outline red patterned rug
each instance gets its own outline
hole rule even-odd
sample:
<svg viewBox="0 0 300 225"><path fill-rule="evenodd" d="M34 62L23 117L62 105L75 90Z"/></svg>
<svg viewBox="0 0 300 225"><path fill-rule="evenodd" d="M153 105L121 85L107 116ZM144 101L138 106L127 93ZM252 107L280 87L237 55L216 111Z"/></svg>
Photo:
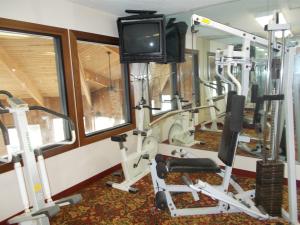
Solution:
<svg viewBox="0 0 300 225"><path fill-rule="evenodd" d="M214 225L221 224L223 225L228 224L261 224L270 225L289 224L281 219L262 221L257 220L243 213L225 214L201 216L193 216L172 218L166 211L159 211L154 208L154 197L151 179L149 174L134 185L139 189L139 193L133 194L110 188L105 185L106 181L112 180L121 182L121 178L110 175L88 186L80 191L83 197L83 201L77 205L62 208L61 212L51 221L51 225L96 225L100 224L107 225L127 225L131 224L146 225L182 225L189 224L193 225L200 224L209 224ZM216 202L205 196L201 196L201 202L193 202L192 197L188 194L179 194L174 197L178 208L187 207L212 206ZM216 174L199 174L192 179L200 178L212 184L220 184L221 180ZM253 188L254 179L242 177L237 177L238 181L245 190ZM168 178L168 183L182 183L180 174L171 174ZM284 208L287 208L287 193L285 186L284 197Z"/></svg>

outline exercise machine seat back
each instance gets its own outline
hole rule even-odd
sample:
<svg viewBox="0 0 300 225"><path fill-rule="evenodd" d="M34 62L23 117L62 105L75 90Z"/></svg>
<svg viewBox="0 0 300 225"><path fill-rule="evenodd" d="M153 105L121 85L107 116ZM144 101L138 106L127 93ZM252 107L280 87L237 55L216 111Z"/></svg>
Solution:
<svg viewBox="0 0 300 225"><path fill-rule="evenodd" d="M228 103L230 102L230 110L229 107L225 117L224 126L222 134L221 141L219 148L218 155L219 159L226 165L228 166L232 166L232 165L234 158L236 147L238 140L239 134L242 128L243 122L243 114L245 102L245 98L244 96L236 95L232 95L229 102Z"/></svg>

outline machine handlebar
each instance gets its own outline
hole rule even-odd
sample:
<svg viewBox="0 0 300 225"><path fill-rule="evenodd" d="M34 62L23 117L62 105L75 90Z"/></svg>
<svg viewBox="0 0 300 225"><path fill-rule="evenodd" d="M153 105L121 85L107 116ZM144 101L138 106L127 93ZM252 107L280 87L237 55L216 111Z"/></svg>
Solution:
<svg viewBox="0 0 300 225"><path fill-rule="evenodd" d="M7 97L12 98L13 96L11 93L5 90L0 90L0 94L2 95L6 95Z"/></svg>
<svg viewBox="0 0 300 225"><path fill-rule="evenodd" d="M152 107L148 105L146 105L138 106L140 105L133 107L133 109L141 110L143 108L147 108L151 110L161 110L161 108L156 107Z"/></svg>
<svg viewBox="0 0 300 225"><path fill-rule="evenodd" d="M68 145L69 145L73 144L76 140L76 136L75 127L74 123L71 118L61 113L59 113L50 109L46 108L42 106L29 106L29 110L36 110L43 111L50 114L60 118L68 121L69 126L71 135L71 139L62 141L58 143L55 144L55 146ZM45 150L54 145L52 144L46 144L48 145L44 145L37 148L36 150Z"/></svg>
<svg viewBox="0 0 300 225"><path fill-rule="evenodd" d="M69 126L70 130L71 136L70 140L61 141L61 142L54 144L41 146L34 150L41 150L48 149L49 147L73 144L76 140L76 135L74 122L67 116L61 113L56 112L50 109L46 108L42 106L29 106L28 109L31 110L36 110L43 111L50 114L68 121ZM10 145L10 142L8 130L1 120L0 121L0 129L2 132L3 139L6 146ZM8 155L6 155L0 158L1 163L2 162L11 162L13 157L13 153L10 151L8 151ZM0 114L3 114L10 113L10 109L8 108L4 108L3 104L0 101ZM0 95L5 95L11 99L15 97L9 92L4 90L0 90Z"/></svg>

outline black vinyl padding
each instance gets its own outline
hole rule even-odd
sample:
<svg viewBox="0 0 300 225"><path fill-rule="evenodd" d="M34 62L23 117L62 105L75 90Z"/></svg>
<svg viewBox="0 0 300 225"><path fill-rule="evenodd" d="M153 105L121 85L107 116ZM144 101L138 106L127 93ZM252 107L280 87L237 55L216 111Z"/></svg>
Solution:
<svg viewBox="0 0 300 225"><path fill-rule="evenodd" d="M256 103L258 99L258 92L259 88L258 84L253 84L251 88L251 101L252 103Z"/></svg>
<svg viewBox="0 0 300 225"><path fill-rule="evenodd" d="M231 104L230 111L226 113L226 115L224 121L224 125L220 144L218 154L219 159L226 165L228 166L232 166L233 161L238 141L239 132L243 129L242 128L244 118L243 114L244 112L245 100L245 96L239 95L233 95L231 98Z"/></svg>
<svg viewBox="0 0 300 225"><path fill-rule="evenodd" d="M225 116L224 123L223 131L222 135L221 142L219 146L218 156L221 161L226 165L228 166L232 166L233 161L239 132L235 132L230 129L230 124L231 114L229 113Z"/></svg>
<svg viewBox="0 0 300 225"><path fill-rule="evenodd" d="M230 127L231 131L240 132L243 126L244 115L245 97L246 96L238 95L234 95L231 99L231 111Z"/></svg>
<svg viewBox="0 0 300 225"><path fill-rule="evenodd" d="M120 135L116 135L111 137L111 141L118 142L126 142L126 139L128 135L126 134L122 134Z"/></svg>
<svg viewBox="0 0 300 225"><path fill-rule="evenodd" d="M261 109L263 102L261 101L257 101L255 105L255 108L253 118L253 124L255 124L260 123L261 119L260 109Z"/></svg>
<svg viewBox="0 0 300 225"><path fill-rule="evenodd" d="M174 172L191 173L204 172L208 172L215 173L220 172L220 169L216 163L212 160L208 158L180 158L178 159L174 158L176 159L171 159L167 160L167 167L169 172Z"/></svg>
<svg viewBox="0 0 300 225"><path fill-rule="evenodd" d="M238 93L235 91L229 91L227 95L227 101L226 108L226 112L230 112L231 110L232 101L232 97Z"/></svg>

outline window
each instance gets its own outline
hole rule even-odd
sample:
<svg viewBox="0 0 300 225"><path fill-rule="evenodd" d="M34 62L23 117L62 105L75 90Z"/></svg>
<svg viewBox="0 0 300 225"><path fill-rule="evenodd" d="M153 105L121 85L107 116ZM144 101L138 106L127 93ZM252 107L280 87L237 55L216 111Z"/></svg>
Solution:
<svg viewBox="0 0 300 225"><path fill-rule="evenodd" d="M200 105L199 98L200 93L199 90L199 82L200 82L199 78L198 57L198 51L189 50L187 49L185 53L185 62L177 64L178 82L180 97L188 101L187 103L183 103L183 105L187 105L194 104L197 106Z"/></svg>
<svg viewBox="0 0 300 225"><path fill-rule="evenodd" d="M160 110L152 110L152 115L156 115L172 110L174 105L171 100L172 100L173 96L172 79L172 74L173 74L171 65L169 64L164 64L152 63L153 62L149 63L149 95L151 106L156 108L160 108Z"/></svg>
<svg viewBox="0 0 300 225"><path fill-rule="evenodd" d="M71 31L71 37L73 62L76 92L79 130L80 134L81 143L85 144L108 137L115 134L124 132L133 128L132 125L133 117L130 102L131 90L129 82L128 65L124 65L120 63L118 40L115 38L81 32Z"/></svg>
<svg viewBox="0 0 300 225"><path fill-rule="evenodd" d="M72 84L68 89L66 84L72 82L70 75L70 65L67 60L69 57L67 30L11 20L1 19L0 32L0 89L9 91L16 97L21 99L29 105L39 105L70 116L74 120L75 117L73 111L69 109L67 102L72 105ZM54 144L70 137L69 130L64 121L46 113L38 111L30 111L27 115L29 125L30 137L32 141L32 145L36 147L47 144ZM0 117L1 120L9 130L9 134L11 141L11 148L19 149L19 143L12 115L5 114ZM57 147L53 152L49 151L45 152L46 157L69 149L74 148L75 144L71 146ZM5 149L2 144L0 150L0 155L7 154ZM6 105L5 98L1 95L1 101Z"/></svg>

